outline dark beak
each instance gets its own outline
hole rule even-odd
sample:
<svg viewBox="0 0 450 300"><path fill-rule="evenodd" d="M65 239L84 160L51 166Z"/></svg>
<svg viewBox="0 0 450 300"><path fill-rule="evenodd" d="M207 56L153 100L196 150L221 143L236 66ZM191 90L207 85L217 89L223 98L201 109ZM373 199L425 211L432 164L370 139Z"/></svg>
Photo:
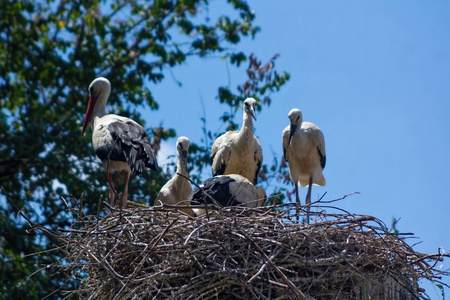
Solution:
<svg viewBox="0 0 450 300"><path fill-rule="evenodd" d="M251 117L252 116L255 121L257 120L256 117L255 113L255 109L252 107L250 107L250 111L249 109L250 113Z"/></svg>
<svg viewBox="0 0 450 300"><path fill-rule="evenodd" d="M188 151L186 150L180 150L181 155L182 159L183 165L187 167L187 163Z"/></svg>
<svg viewBox="0 0 450 300"><path fill-rule="evenodd" d="M292 123L290 125L290 133L289 137L288 144L290 144L292 138L298 125L296 125Z"/></svg>

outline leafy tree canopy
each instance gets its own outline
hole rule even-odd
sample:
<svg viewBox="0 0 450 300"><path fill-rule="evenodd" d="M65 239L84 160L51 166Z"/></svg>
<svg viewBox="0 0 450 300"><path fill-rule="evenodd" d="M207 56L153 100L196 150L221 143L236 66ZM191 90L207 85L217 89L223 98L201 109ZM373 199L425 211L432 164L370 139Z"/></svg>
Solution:
<svg viewBox="0 0 450 300"><path fill-rule="evenodd" d="M65 210L65 203L82 203L85 213L96 213L99 196L106 191L106 176L92 150L90 134L81 137L81 126L86 108L87 87L95 77L105 76L115 88L107 104L115 113L130 117L144 125L138 111L139 107L148 106L155 110L159 107L149 88L149 83L158 83L162 81L167 70L185 62L191 57L205 57L218 52L237 68L246 62L248 79L234 91L223 87L218 89L218 100L236 111L246 96L252 96L260 100L260 106L270 104L270 94L280 88L289 78L289 74L276 72L274 68L275 57L265 65L253 55L229 51L228 47L239 43L242 38L252 38L260 29L254 25L255 15L244 0L228 0L229 12L234 16L221 15L212 21L205 13L211 5L209 0L161 0L157 1L121 0L104 1L2 0L0 5L0 183L4 197L0 197L0 278L3 284L0 288L0 298L15 298L25 295L39 299L56 290L67 280L69 286L75 283L60 273L53 274L46 266L61 259L56 251L50 251L56 242L51 236L46 236L39 232L26 232L27 224L19 218L12 202L34 221L53 229L68 226L72 220ZM130 181L132 200L149 204L171 174L153 172ZM191 168L200 170L209 164L209 148L193 143ZM160 141L176 135L172 128L150 128L149 132L153 140L153 147L158 151ZM225 112L221 120L229 124L229 129L236 128L232 114ZM64 201L74 195L75 201ZM39 256L29 255L41 251ZM209 131L212 140L215 135Z"/></svg>

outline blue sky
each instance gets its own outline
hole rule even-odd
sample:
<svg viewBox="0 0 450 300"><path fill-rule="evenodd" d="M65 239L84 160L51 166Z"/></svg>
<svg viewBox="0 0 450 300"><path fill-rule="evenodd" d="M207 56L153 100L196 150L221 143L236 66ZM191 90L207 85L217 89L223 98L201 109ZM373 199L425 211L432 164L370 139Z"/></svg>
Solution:
<svg viewBox="0 0 450 300"><path fill-rule="evenodd" d="M327 162L324 174L328 184L323 187L313 186L312 201L327 191L325 199L331 200L356 191L362 193L338 202L338 206L353 213L368 214L379 218L389 226L393 217L401 218L397 227L402 232L413 232L418 239L409 240L410 244L422 242L413 248L418 252L435 253L440 246L450 253L450 204L448 192L450 161L450 119L447 115L450 109L450 1L287 1L254 0L248 2L256 14L256 24L262 28L254 40L247 39L235 47L247 53L253 52L265 62L275 53L281 53L276 63L277 70L290 72L291 78L280 92L272 94L273 104L257 115L255 133L261 142L266 163L272 162L272 151L281 156L281 132L289 123L287 115L291 108L301 108L305 121L315 122L325 134ZM158 111L144 111L148 126L157 126L162 122L164 126L175 128L178 136L184 135L200 144L203 109L200 101L204 103L208 129L218 133L225 129L218 118L227 107L220 105L216 99L218 86L229 86L233 89L245 79L244 70L230 68L228 77L226 63L219 58L191 59L186 65L173 69L162 84L152 87L152 92L160 106ZM206 15L214 16L228 11L225 5L213 3ZM174 153L176 139L171 139L160 152L160 158ZM301 198L304 202L307 189L301 189ZM239 110L237 120L241 122L243 112ZM450 269L448 260L442 269ZM181 88L171 76L182 83ZM432 297L438 295L429 290ZM450 284L448 277L444 282Z"/></svg>

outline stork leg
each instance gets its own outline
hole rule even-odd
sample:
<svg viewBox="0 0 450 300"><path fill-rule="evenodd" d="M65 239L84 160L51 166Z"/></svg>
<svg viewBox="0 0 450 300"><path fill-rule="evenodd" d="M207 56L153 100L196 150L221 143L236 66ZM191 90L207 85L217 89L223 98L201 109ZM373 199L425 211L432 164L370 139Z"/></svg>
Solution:
<svg viewBox="0 0 450 300"><path fill-rule="evenodd" d="M306 197L307 215L307 224L309 224L310 214L311 195L312 181L312 177L311 175L309 181L308 192Z"/></svg>
<svg viewBox="0 0 450 300"><path fill-rule="evenodd" d="M109 192L110 204L113 208L114 204L114 185L112 176L112 172L108 171L108 176L109 188Z"/></svg>
<svg viewBox="0 0 450 300"><path fill-rule="evenodd" d="M125 176L126 176L124 192L122 196L122 201L121 207L125 209L127 208L128 189L128 186L130 175L129 171L128 173L127 171Z"/></svg>
<svg viewBox="0 0 450 300"><path fill-rule="evenodd" d="M300 201L298 187L298 182L296 182L295 185L296 202L297 206L297 220L298 222L300 217L299 215L299 211Z"/></svg>

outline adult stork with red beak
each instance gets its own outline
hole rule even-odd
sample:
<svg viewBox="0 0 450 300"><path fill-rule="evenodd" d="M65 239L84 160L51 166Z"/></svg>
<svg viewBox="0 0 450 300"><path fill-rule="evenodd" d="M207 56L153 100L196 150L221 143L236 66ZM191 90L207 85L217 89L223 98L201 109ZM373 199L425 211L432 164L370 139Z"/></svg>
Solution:
<svg viewBox="0 0 450 300"><path fill-rule="evenodd" d="M155 154L152 148L146 130L132 119L112 114L105 114L105 106L111 90L110 82L106 78L98 77L89 85L89 101L87 110L83 125L82 136L90 123L92 130L92 141L94 150L106 169L108 175L110 204L114 205L114 186L112 176L112 171L122 172L125 173L125 188L122 196L121 207L126 208L128 193L128 186L130 174L136 175L140 175L146 167L156 171L159 170Z"/></svg>

